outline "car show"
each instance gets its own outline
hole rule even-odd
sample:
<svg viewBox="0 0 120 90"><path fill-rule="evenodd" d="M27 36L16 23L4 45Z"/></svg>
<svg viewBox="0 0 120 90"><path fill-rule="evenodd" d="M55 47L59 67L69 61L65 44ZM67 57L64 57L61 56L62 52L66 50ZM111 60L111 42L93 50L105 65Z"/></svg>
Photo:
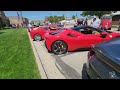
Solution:
<svg viewBox="0 0 120 90"><path fill-rule="evenodd" d="M30 17L27 17L28 16L26 11L22 11L21 12L21 17L19 17L19 12L20 11L16 12L18 16L14 17L10 17L9 14L7 18L10 20L10 29L12 30L3 29L2 23L0 21L1 28L0 33L0 37L4 39L7 34L7 30L9 33L16 32L16 36L20 36L15 38L14 40L10 34L11 39L9 38L12 41L17 40L18 43L23 42L20 48L18 47L20 46L15 43L11 48L15 48L17 49L10 52L12 53L16 52L17 53L13 56L10 57L12 62L13 58L18 57L18 62L15 63L18 63L21 59L26 57L25 61L26 59L27 61L27 57L31 56L32 57L28 59L35 58L31 62L31 64L34 60L34 65L29 64L28 67L32 69L32 66L36 67L32 72L34 73L35 70L37 70L35 77L38 79L120 79L120 54L119 56L120 49L119 51L120 43L120 29L119 31L120 23L120 11L51 11L49 16L47 11L35 11L38 13L46 13L44 16L44 20L32 20L34 19L29 20ZM27 55L22 57L17 56L18 50L21 49L21 55ZM10 13L10 11L5 11L5 15L6 14ZM27 41L26 46L23 43L25 43L26 42L24 39L28 40ZM5 48L3 45L4 51L8 44L7 43ZM6 57L2 57L2 51L1 54L0 58L4 58ZM29 21L25 21L26 16ZM3 44L1 41L0 43L1 47ZM6 59L7 63L10 59ZM25 19L24 17L23 17L25 14L26 13ZM9 52L8 48L7 51L5 53ZM29 11L29 13L31 12L35 12L33 11ZM17 19L15 23L15 20L12 19ZM31 75L27 74L26 76L28 79L27 75ZM2 50L2 46L0 49ZM27 66L25 66L26 68L27 70ZM17 78L21 78L23 77L19 77ZM24 13L23 15L22 12ZM27 51L24 50L26 49ZM4 53L3 56L5 55ZM1 79L1 74L0 77Z"/></svg>

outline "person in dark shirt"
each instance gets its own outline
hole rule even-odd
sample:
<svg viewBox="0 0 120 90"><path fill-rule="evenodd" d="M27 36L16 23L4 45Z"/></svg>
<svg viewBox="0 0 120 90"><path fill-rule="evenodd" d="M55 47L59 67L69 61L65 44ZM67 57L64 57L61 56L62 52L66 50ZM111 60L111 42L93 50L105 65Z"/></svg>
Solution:
<svg viewBox="0 0 120 90"><path fill-rule="evenodd" d="M88 20L87 17L84 23L85 26L89 25L87 23Z"/></svg>
<svg viewBox="0 0 120 90"><path fill-rule="evenodd" d="M78 19L77 21L77 25L83 25L83 20Z"/></svg>

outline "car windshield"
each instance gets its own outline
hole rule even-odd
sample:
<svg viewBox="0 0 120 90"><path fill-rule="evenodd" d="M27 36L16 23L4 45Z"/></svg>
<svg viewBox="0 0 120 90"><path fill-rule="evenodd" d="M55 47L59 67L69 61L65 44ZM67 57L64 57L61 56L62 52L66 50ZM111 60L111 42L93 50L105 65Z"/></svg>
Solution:
<svg viewBox="0 0 120 90"><path fill-rule="evenodd" d="M92 34L93 31L96 31L100 33L105 31L104 30L95 28L88 26L75 26L77 27L73 27L70 29L77 31L81 33L87 34ZM89 30L89 33L88 32Z"/></svg>

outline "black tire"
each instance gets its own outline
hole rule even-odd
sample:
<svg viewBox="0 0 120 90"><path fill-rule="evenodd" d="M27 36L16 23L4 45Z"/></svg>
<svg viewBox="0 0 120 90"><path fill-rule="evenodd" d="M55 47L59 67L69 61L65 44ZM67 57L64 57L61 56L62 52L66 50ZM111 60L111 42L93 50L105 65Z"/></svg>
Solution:
<svg viewBox="0 0 120 90"><path fill-rule="evenodd" d="M52 53L52 51L48 50L48 53Z"/></svg>
<svg viewBox="0 0 120 90"><path fill-rule="evenodd" d="M42 39L41 35L39 34L35 34L34 37L34 41L41 41Z"/></svg>
<svg viewBox="0 0 120 90"><path fill-rule="evenodd" d="M82 70L82 79L90 79L89 75L87 73L87 68L86 64L84 64Z"/></svg>
<svg viewBox="0 0 120 90"><path fill-rule="evenodd" d="M53 53L57 55L64 54L66 53L68 48L67 44L63 41L56 41L52 44L51 48Z"/></svg>

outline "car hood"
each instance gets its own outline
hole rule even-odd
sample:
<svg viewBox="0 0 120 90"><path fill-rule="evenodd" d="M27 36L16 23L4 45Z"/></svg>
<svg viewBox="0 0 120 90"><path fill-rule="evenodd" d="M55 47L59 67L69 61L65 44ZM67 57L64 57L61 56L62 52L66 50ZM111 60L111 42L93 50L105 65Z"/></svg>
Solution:
<svg viewBox="0 0 120 90"><path fill-rule="evenodd" d="M98 52L101 53L102 57L101 55L102 58L104 55L105 59L103 60L105 60L112 64L117 68L120 69L120 53L119 55L120 51L120 37L115 37L117 38L114 38L111 40L103 42L94 46L93 45L93 50Z"/></svg>

